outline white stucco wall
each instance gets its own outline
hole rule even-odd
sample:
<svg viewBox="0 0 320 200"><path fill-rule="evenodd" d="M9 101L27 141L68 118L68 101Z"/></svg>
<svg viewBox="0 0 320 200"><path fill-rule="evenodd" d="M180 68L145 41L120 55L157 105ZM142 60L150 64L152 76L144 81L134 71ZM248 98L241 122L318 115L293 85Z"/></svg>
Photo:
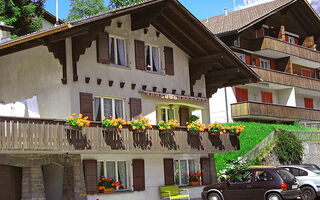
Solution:
<svg viewBox="0 0 320 200"><path fill-rule="evenodd" d="M129 186L133 185L132 184L132 169L131 165L132 159L144 159L145 169L145 191L137 192L116 192L109 194L89 195L87 200L97 200L95 199L104 200L117 200L121 199L136 200L160 200L160 186L165 186L164 179L164 169L163 158L173 158L174 160L183 159L196 159L197 164L199 165L201 157L207 157L207 155L195 154L189 154L191 155L183 154L174 155L172 154L147 154L133 155L127 154L114 156L109 154L84 154L80 156L83 159L94 159L100 161L104 160L109 161L117 161L115 160L124 161L128 161L129 167L128 165L127 170L129 177ZM192 198L200 198L203 186L197 187L188 187L191 197ZM131 186L129 189L132 190Z"/></svg>
<svg viewBox="0 0 320 200"><path fill-rule="evenodd" d="M308 95L297 93L296 94L296 103L297 107L301 107L303 108L305 107L304 98L312 98L313 100L313 108L316 109L320 109L320 97L316 97L314 96Z"/></svg>
<svg viewBox="0 0 320 200"><path fill-rule="evenodd" d="M278 104L287 106L291 106L295 107L296 106L295 89L293 88L288 88L290 89L286 89L278 90L277 92L278 100Z"/></svg>

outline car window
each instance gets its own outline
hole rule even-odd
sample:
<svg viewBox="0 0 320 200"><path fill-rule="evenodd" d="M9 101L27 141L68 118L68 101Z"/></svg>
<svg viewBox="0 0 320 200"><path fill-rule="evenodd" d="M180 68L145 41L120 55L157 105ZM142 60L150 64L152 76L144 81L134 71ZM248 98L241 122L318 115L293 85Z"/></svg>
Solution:
<svg viewBox="0 0 320 200"><path fill-rule="evenodd" d="M293 174L295 176L308 176L308 172L304 170L296 168L291 168L290 166L289 171L289 172Z"/></svg>
<svg viewBox="0 0 320 200"><path fill-rule="evenodd" d="M254 180L257 182L266 181L270 181L274 179L272 175L269 173L265 171L256 171L255 174Z"/></svg>
<svg viewBox="0 0 320 200"><path fill-rule="evenodd" d="M320 170L317 169L312 167L304 167L304 168L309 170L317 174L320 174Z"/></svg>
<svg viewBox="0 0 320 200"><path fill-rule="evenodd" d="M232 183L244 183L251 182L251 180L252 172L250 171L245 171L241 172L235 175L231 180Z"/></svg>
<svg viewBox="0 0 320 200"><path fill-rule="evenodd" d="M289 182L293 181L295 177L294 176L294 175L290 173L290 172L285 169L281 169L277 170L277 172L283 180L283 181L288 182Z"/></svg>

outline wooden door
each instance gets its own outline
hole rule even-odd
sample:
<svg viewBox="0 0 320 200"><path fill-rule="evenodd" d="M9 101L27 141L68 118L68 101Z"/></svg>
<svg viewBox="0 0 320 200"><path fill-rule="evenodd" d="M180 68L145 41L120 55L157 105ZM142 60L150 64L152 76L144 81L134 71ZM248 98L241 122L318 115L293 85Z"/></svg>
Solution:
<svg viewBox="0 0 320 200"><path fill-rule="evenodd" d="M11 200L19 200L21 199L22 181L22 168L4 165L0 165L0 199Z"/></svg>
<svg viewBox="0 0 320 200"><path fill-rule="evenodd" d="M186 126L186 122L189 122L189 109L186 107L180 107L179 109L180 125L182 126Z"/></svg>
<svg viewBox="0 0 320 200"><path fill-rule="evenodd" d="M273 102L273 97L271 92L261 92L262 100L263 103L268 103L272 104Z"/></svg>

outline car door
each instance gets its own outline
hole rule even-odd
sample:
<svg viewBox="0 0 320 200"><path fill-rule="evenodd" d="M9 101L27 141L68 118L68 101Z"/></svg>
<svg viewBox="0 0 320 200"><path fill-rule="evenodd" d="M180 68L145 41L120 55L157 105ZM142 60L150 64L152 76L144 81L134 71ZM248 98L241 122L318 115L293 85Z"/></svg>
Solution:
<svg viewBox="0 0 320 200"><path fill-rule="evenodd" d="M244 170L239 172L228 181L227 187L225 193L224 191L225 200L249 200L251 196L250 192L251 188L252 180L252 170Z"/></svg>
<svg viewBox="0 0 320 200"><path fill-rule="evenodd" d="M269 172L265 170L257 170L253 172L253 177L252 188L251 193L255 200L263 200L264 198L265 192L271 189L277 189L275 188L276 183L275 183L276 181L272 174Z"/></svg>

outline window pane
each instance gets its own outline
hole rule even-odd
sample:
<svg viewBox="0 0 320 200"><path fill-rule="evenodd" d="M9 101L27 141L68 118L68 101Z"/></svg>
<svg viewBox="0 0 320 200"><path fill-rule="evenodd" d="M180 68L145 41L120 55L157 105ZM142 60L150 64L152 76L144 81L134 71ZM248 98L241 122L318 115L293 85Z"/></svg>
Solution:
<svg viewBox="0 0 320 200"><path fill-rule="evenodd" d="M115 99L115 118L123 118L123 100L121 100Z"/></svg>
<svg viewBox="0 0 320 200"><path fill-rule="evenodd" d="M174 120L174 109L168 109L168 120Z"/></svg>
<svg viewBox="0 0 320 200"><path fill-rule="evenodd" d="M111 37L109 39L109 55L110 63L115 64L115 54L114 43L115 43L114 41L115 39Z"/></svg>
<svg viewBox="0 0 320 200"><path fill-rule="evenodd" d="M145 46L145 56L146 62L147 70L151 71L153 69L150 68L151 64L150 55L151 57L150 52L150 46Z"/></svg>
<svg viewBox="0 0 320 200"><path fill-rule="evenodd" d="M271 176L268 172L262 171L257 171L255 175L255 179L254 179L256 182L269 181L273 180L272 174Z"/></svg>
<svg viewBox="0 0 320 200"><path fill-rule="evenodd" d="M153 66L153 71L158 72L160 71L160 64L159 53L159 49L155 47L152 47L152 56L153 64L152 68Z"/></svg>
<svg viewBox="0 0 320 200"><path fill-rule="evenodd" d="M98 179L102 178L100 177L105 177L104 172L104 162L99 162L97 163L98 169Z"/></svg>
<svg viewBox="0 0 320 200"><path fill-rule="evenodd" d="M109 119L113 116L112 111L112 99L106 99L105 97L104 102L104 116L108 119Z"/></svg>
<svg viewBox="0 0 320 200"><path fill-rule="evenodd" d="M124 40L118 39L117 40L117 53L118 57L117 60L117 64L120 65L124 66L126 65L125 62L125 49Z"/></svg>
<svg viewBox="0 0 320 200"><path fill-rule="evenodd" d="M161 118L163 121L167 121L166 116L166 109L165 108L161 108Z"/></svg>
<svg viewBox="0 0 320 200"><path fill-rule="evenodd" d="M179 168L179 164L178 160L175 160L174 163L175 177L175 183L176 185L180 185L180 181Z"/></svg>
<svg viewBox="0 0 320 200"><path fill-rule="evenodd" d="M127 180L126 176L127 178L126 171L126 162L124 161L119 161L118 164L118 180L120 183L120 188L118 189L126 189L127 187Z"/></svg>
<svg viewBox="0 0 320 200"><path fill-rule="evenodd" d="M115 166L115 162L106 162L106 171L107 173L106 178L107 178L111 179L116 180L116 175Z"/></svg>
<svg viewBox="0 0 320 200"><path fill-rule="evenodd" d="M194 160L188 160L189 169L189 173L190 172L196 173L195 162Z"/></svg>
<svg viewBox="0 0 320 200"><path fill-rule="evenodd" d="M189 176L187 166L187 161L185 160L180 160L180 168L181 180L181 184L188 184L188 180Z"/></svg>
<svg viewBox="0 0 320 200"><path fill-rule="evenodd" d="M101 121L101 99L99 98L94 98L94 116L95 114L94 119L96 121Z"/></svg>

